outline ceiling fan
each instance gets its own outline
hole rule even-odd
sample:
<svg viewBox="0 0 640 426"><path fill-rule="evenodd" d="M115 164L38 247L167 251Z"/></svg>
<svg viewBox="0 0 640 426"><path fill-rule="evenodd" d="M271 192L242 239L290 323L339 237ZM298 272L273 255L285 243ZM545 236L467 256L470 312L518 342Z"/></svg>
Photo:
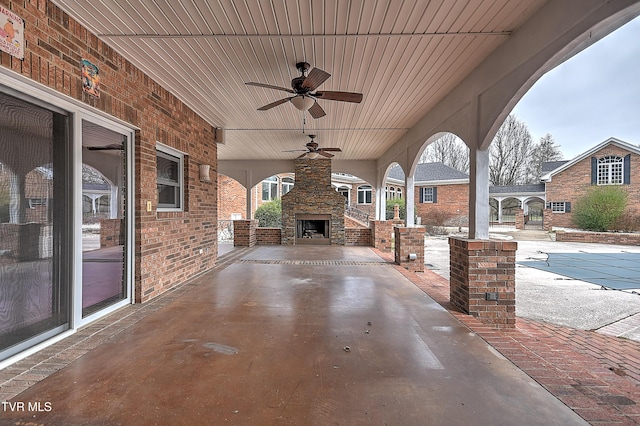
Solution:
<svg viewBox="0 0 640 426"><path fill-rule="evenodd" d="M323 156L327 158L331 158L335 155L329 153L328 151L341 152L341 148L319 148L318 143L314 141L315 135L309 135L311 141L306 144L306 150L294 150L282 151L285 152L297 152L304 151L304 153L297 158L305 157L312 159L318 158L318 156Z"/></svg>
<svg viewBox="0 0 640 426"><path fill-rule="evenodd" d="M335 91L313 92L332 75L318 68L314 68L306 75L307 71L312 67L308 62L298 62L296 67L302 75L291 80L291 89L267 84L251 82L244 83L248 85L284 91L293 94L294 96L287 97L258 108L259 111L265 111L290 101L297 109L304 111L308 110L311 116L315 119L323 117L327 114L318 103L317 100L322 99L346 102L360 103L363 97L362 93Z"/></svg>

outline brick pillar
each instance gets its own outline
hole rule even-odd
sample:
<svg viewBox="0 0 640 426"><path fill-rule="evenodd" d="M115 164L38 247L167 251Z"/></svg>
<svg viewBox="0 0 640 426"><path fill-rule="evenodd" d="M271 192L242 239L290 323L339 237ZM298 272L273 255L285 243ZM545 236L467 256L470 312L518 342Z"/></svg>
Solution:
<svg viewBox="0 0 640 426"><path fill-rule="evenodd" d="M383 252L392 252L393 230L393 222L389 221L381 221L377 220L375 221L370 221L370 226L372 233L372 243L375 248Z"/></svg>
<svg viewBox="0 0 640 426"><path fill-rule="evenodd" d="M515 218L515 228L518 230L524 230L525 228L525 220L524 209L520 209L516 211Z"/></svg>
<svg viewBox="0 0 640 426"><path fill-rule="evenodd" d="M256 233L256 229L258 224L258 220L233 220L234 232L234 246L239 247L252 247L256 245L257 240Z"/></svg>
<svg viewBox="0 0 640 426"><path fill-rule="evenodd" d="M482 323L499 328L515 328L515 253L517 249L517 243L513 241L473 240L454 237L449 237L450 253L450 302L464 312L478 318Z"/></svg>
<svg viewBox="0 0 640 426"><path fill-rule="evenodd" d="M552 230L553 218L553 211L550 209L544 209L543 212L543 230L547 231L551 231Z"/></svg>
<svg viewBox="0 0 640 426"><path fill-rule="evenodd" d="M425 227L399 227L394 227L395 241L395 263L413 272L424 272L424 261ZM416 259L410 259L410 255L415 255Z"/></svg>

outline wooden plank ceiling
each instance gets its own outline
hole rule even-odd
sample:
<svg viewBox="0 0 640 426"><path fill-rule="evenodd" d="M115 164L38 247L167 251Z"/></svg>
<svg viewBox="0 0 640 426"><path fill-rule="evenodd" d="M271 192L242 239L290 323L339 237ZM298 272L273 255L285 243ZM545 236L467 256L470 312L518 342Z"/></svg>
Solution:
<svg viewBox="0 0 640 426"><path fill-rule="evenodd" d="M338 147L343 150L335 157L343 160L377 159L488 55L541 7L546 0L235 0L52 0L59 6L113 48L169 90L214 126L226 128L226 144L219 146L218 159L291 159L298 155L284 150L303 149L309 134L318 134L316 141L323 147ZM287 102L267 111L256 111L259 107L291 95L282 91L245 85L246 82L258 82L289 88L292 78L300 75L294 64L303 60L332 75L318 90L359 92L365 95L361 104L322 100L318 101L327 115L317 120Z"/></svg>

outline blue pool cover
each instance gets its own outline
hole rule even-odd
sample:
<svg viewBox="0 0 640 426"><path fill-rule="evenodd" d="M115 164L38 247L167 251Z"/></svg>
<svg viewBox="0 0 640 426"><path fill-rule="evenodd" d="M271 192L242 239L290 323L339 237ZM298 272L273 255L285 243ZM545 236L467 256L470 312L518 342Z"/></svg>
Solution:
<svg viewBox="0 0 640 426"><path fill-rule="evenodd" d="M592 283L608 288L617 290L640 289L640 253L581 253L547 253L548 258L544 260L521 261L516 263L523 266L535 268L575 279Z"/></svg>

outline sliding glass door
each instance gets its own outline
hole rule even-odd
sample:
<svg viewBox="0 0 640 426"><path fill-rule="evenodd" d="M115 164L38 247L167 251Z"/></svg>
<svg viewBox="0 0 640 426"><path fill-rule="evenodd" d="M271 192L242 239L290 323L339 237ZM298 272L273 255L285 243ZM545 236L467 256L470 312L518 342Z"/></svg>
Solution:
<svg viewBox="0 0 640 426"><path fill-rule="evenodd" d="M0 360L12 355L69 327L70 317L70 268L72 241L71 180L69 118L65 112L43 106L0 91Z"/></svg>
<svg viewBox="0 0 640 426"><path fill-rule="evenodd" d="M85 104L68 102L15 81L15 87L0 86L0 363L67 330L74 330L131 302L133 271L132 262L133 226L131 208L133 165L131 150L133 130L122 123L88 110Z"/></svg>

